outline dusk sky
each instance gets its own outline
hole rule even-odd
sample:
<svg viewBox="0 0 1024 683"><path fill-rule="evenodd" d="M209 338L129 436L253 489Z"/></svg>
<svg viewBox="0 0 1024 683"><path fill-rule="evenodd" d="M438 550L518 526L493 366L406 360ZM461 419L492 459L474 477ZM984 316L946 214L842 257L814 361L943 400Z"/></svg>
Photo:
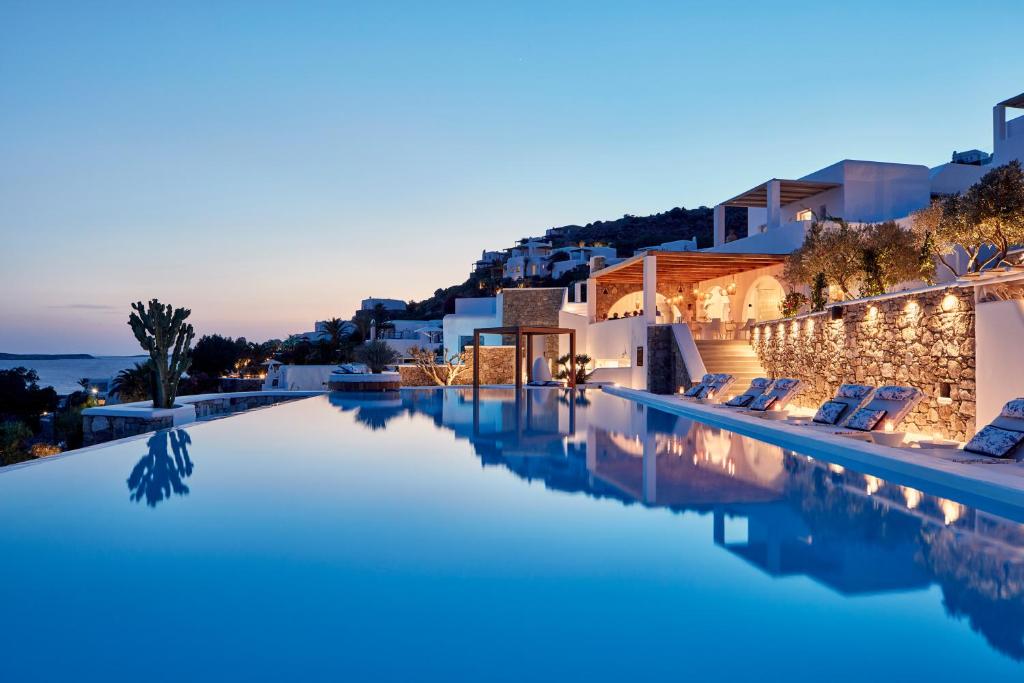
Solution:
<svg viewBox="0 0 1024 683"><path fill-rule="evenodd" d="M0 352L140 353L126 323L130 302L153 297L190 309L198 333L217 332L259 340L311 329L314 319L351 316L363 296L424 299L437 288L463 281L482 248L502 248L548 227L716 203L771 177L797 177L846 157L938 165L955 149L991 149L991 106L1024 90L1023 3L872 2L832 3L480 3L131 3L0 1Z"/></svg>

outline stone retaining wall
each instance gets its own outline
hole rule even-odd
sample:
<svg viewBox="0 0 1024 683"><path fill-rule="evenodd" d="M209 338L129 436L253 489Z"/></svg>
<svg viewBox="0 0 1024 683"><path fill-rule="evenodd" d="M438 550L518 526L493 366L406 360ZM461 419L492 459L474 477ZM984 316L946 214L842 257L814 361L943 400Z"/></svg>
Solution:
<svg viewBox="0 0 1024 683"><path fill-rule="evenodd" d="M173 418L169 416L157 418L151 418L111 416L95 416L83 415L83 446L89 446L113 440L137 435L168 428L173 427Z"/></svg>
<svg viewBox="0 0 1024 683"><path fill-rule="evenodd" d="M950 288L843 305L843 318L832 321L830 311L757 326L750 340L768 374L773 377L795 377L804 381L805 388L794 403L799 406L816 407L832 396L840 384L852 382L880 386L886 384L911 385L923 390L926 397L903 423L904 430L941 434L946 438L966 440L975 432L976 389L975 310L973 288Z"/></svg>
<svg viewBox="0 0 1024 683"><path fill-rule="evenodd" d="M506 346L482 346L481 350L480 377L481 384L514 384L514 347ZM403 365L398 367L402 386L436 386L435 382L431 379L418 367L414 365ZM459 378L458 385L471 385L473 380L472 373L473 354L474 346L466 346L466 358L467 368Z"/></svg>

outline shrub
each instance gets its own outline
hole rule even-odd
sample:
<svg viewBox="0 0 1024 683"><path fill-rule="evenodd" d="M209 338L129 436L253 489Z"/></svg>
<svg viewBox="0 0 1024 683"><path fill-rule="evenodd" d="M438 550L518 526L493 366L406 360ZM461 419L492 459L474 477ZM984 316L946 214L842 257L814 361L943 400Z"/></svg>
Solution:
<svg viewBox="0 0 1024 683"><path fill-rule="evenodd" d="M575 358L576 362L576 373L575 384L583 384L592 376L593 371L587 371L587 366L592 362L592 358L585 354L577 354ZM570 355L566 354L557 359L559 369L555 376L556 379L561 379L568 380L571 376Z"/></svg>
<svg viewBox="0 0 1024 683"><path fill-rule="evenodd" d="M377 374L381 373L388 365L392 365L398 361L398 354L385 342L377 340L364 343L356 349L356 358L369 367L372 373Z"/></svg>
<svg viewBox="0 0 1024 683"><path fill-rule="evenodd" d="M797 315L803 307L807 305L809 301L808 297L799 292L790 292L784 297L781 307L781 312L784 317L791 317Z"/></svg>
<svg viewBox="0 0 1024 683"><path fill-rule="evenodd" d="M812 312L818 312L823 311L828 302L827 289L828 286L827 279L824 273L819 272L814 275L811 287L811 292L810 303Z"/></svg>
<svg viewBox="0 0 1024 683"><path fill-rule="evenodd" d="M413 346L409 352L415 365L438 386L450 386L457 383L461 376L469 369L467 353L455 354L446 359L441 359L432 351Z"/></svg>
<svg viewBox="0 0 1024 683"><path fill-rule="evenodd" d="M0 465L8 465L30 459L27 443L33 436L32 430L23 422L15 420L0 421Z"/></svg>

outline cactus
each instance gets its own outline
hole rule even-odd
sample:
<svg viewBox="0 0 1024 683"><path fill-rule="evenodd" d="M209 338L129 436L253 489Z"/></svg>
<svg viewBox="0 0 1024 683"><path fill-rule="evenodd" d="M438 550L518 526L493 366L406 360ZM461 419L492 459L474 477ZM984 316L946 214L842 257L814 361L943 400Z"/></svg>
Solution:
<svg viewBox="0 0 1024 683"><path fill-rule="evenodd" d="M173 408L180 379L191 363L191 343L194 337L193 326L184 322L192 311L182 308L173 309L171 305L163 305L156 299L151 299L146 307L142 302L132 304L133 313L129 317L129 324L140 345L150 354L155 374L153 407L158 408Z"/></svg>

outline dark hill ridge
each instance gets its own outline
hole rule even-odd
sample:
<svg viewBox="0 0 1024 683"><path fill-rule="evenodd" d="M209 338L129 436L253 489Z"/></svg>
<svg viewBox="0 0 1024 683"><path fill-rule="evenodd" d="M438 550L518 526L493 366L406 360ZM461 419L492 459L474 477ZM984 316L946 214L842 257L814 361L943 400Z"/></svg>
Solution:
<svg viewBox="0 0 1024 683"><path fill-rule="evenodd" d="M24 354L0 353L0 360L81 360L94 359L95 357L89 354Z"/></svg>
<svg viewBox="0 0 1024 683"><path fill-rule="evenodd" d="M631 256L636 249L673 241L696 238L699 248L711 247L713 240L713 209L704 206L694 209L677 207L664 212L647 216L636 216L628 214L619 219L608 221L598 221L581 226L570 225L553 228L549 239L555 247L571 245L581 242L591 243L598 242L614 246L620 257ZM746 226L746 210L726 208L726 233L744 234Z"/></svg>
<svg viewBox="0 0 1024 683"><path fill-rule="evenodd" d="M711 247L713 242L713 209L704 206L694 209L677 207L664 212L648 216L624 215L621 219L594 222L583 225L570 225L553 228L550 236L539 237L557 247L573 245L583 242L589 244L600 243L615 247L619 257L631 256L636 249L679 240L696 238L698 248ZM453 312L455 298L492 296L500 283L500 274L473 272L465 282L436 290L433 296L422 301L411 301L404 317L412 319L434 319ZM726 207L726 235L742 236L746 233L746 209ZM582 267L582 272L572 271L558 281L546 277L528 278L523 286L565 286L574 280L586 278L588 268Z"/></svg>

